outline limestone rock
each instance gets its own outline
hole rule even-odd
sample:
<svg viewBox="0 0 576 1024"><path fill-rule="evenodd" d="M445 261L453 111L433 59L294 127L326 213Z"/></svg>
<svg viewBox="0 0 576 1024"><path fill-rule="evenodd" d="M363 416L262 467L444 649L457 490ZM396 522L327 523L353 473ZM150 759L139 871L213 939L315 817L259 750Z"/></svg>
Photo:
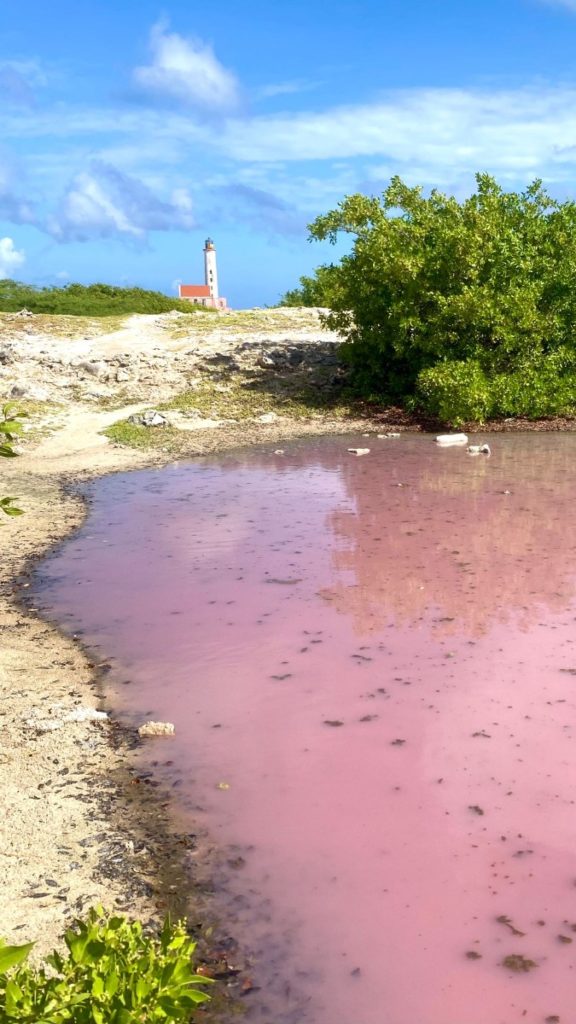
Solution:
<svg viewBox="0 0 576 1024"><path fill-rule="evenodd" d="M175 734L175 728L173 723L149 721L138 727L138 733L141 737L162 736L170 736Z"/></svg>
<svg viewBox="0 0 576 1024"><path fill-rule="evenodd" d="M137 425L148 427L155 427L167 425L167 420L165 416L156 410L148 410L142 413L136 413L128 417L128 422Z"/></svg>

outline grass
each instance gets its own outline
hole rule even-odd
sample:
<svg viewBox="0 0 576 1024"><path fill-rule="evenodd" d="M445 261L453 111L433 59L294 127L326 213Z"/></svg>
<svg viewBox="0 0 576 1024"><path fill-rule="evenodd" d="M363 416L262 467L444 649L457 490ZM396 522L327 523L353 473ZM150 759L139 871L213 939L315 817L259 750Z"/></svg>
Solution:
<svg viewBox="0 0 576 1024"><path fill-rule="evenodd" d="M15 313L0 312L0 338L8 339L16 334L40 334L60 338L65 337L75 340L81 338L91 338L114 333L125 327L126 316L108 315L99 317L85 316L42 314L36 314L32 317L15 318Z"/></svg>
<svg viewBox="0 0 576 1024"><path fill-rule="evenodd" d="M312 381L307 375L293 372L287 375L277 374L261 374L255 375L236 373L223 376L217 381L205 377L190 388L157 406L160 411L196 412L204 417L219 419L247 420L271 412L294 419L313 418L327 415L347 416L355 414L352 405L340 393L327 387L325 379L318 373Z"/></svg>
<svg viewBox="0 0 576 1024"><path fill-rule="evenodd" d="M322 421L335 418L344 419L363 415L363 410L336 389L315 387L306 374L291 373L287 375L253 375L236 373L220 375L218 379L202 378L193 386L166 401L152 406L157 410L168 413L197 414L204 418L237 422L245 425L266 413L273 412L288 421ZM196 433L168 426L148 428L130 423L126 420L117 422L102 432L115 443L139 449L158 450L175 454L185 454L193 444ZM319 370L315 380L323 380Z"/></svg>
<svg viewBox="0 0 576 1024"><path fill-rule="evenodd" d="M319 326L316 314L310 310L286 310L282 312L277 309L257 309L253 310L235 310L212 318L194 317L175 320L170 336L175 340L196 335L201 335L215 331L223 335L241 333L275 332L279 331L284 332L294 329L301 330L307 329L318 331Z"/></svg>
<svg viewBox="0 0 576 1024"><path fill-rule="evenodd" d="M131 423L125 420L116 423L105 429L102 433L112 441L117 444L142 450L151 450L155 449L177 453L184 448L186 438L183 433L167 426L149 428Z"/></svg>
<svg viewBox="0 0 576 1024"><path fill-rule="evenodd" d="M37 442L53 433L57 425L55 420L64 407L56 402L27 399L13 399L8 402L15 417L23 416L23 421L24 432L18 438L18 445L25 444L29 442Z"/></svg>

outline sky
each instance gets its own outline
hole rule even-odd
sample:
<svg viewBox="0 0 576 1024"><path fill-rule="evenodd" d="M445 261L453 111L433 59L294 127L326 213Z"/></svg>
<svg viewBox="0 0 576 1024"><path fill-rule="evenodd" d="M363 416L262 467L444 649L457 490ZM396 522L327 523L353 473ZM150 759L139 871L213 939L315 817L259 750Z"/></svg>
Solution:
<svg viewBox="0 0 576 1024"><path fill-rule="evenodd" d="M339 257L344 248L308 241L307 224L353 192L380 193L395 173L409 183L464 196L473 190L475 172L492 172L507 189L523 188L538 176L558 198L576 198L576 0L294 0L280 5L261 0L218 0L201 4L193 0L27 0L26 4L0 0L0 274L40 286L95 281L155 288L174 295L179 283L203 283L203 244L208 235L216 242L221 292L235 308L270 305L317 265Z"/></svg>

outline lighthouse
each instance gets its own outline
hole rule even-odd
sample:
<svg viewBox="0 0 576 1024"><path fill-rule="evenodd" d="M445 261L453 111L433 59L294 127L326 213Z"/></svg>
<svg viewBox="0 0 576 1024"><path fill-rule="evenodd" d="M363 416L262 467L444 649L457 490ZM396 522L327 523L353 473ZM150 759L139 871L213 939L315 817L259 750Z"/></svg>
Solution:
<svg viewBox="0 0 576 1024"><path fill-rule="evenodd" d="M216 252L214 243L212 239L207 238L205 244L204 250L205 284L209 287L211 299L217 300L219 296L218 291L218 284L217 267Z"/></svg>
<svg viewBox="0 0 576 1024"><path fill-rule="evenodd" d="M217 265L215 244L211 238L205 240L204 253L205 285L194 285L178 284L179 299L189 301L195 304L213 308L224 311L228 309L226 298L219 296Z"/></svg>

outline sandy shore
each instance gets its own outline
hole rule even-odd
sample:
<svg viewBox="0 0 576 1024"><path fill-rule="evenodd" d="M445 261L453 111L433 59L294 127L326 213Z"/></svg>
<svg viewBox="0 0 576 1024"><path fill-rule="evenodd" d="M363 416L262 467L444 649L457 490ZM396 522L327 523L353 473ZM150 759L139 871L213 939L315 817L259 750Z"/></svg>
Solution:
<svg viewBox="0 0 576 1024"><path fill-rule="evenodd" d="M197 892L190 878L189 837L180 834L161 792L140 784L136 765L137 737L121 730L103 696L101 667L90 662L78 644L38 617L26 595L31 565L82 522L86 508L70 486L74 482L112 471L134 469L166 461L166 455L116 447L99 432L110 423L128 415L134 407L102 412L83 405L70 405L59 417L58 429L46 439L25 445L19 458L1 461L2 494L16 495L26 515L4 521L0 534L3 568L0 601L0 691L3 699L0 723L0 752L3 817L0 821L0 914L3 937L13 942L36 941L38 957L58 943L68 922L96 902L148 920L159 920L168 908L179 913L185 910L188 894L209 913L202 895L211 855L206 846L198 861ZM363 428L364 420L344 425L333 419L321 424L283 420L280 424L243 424L219 430L195 430L192 450L201 453L268 439L272 445L289 436ZM90 720L90 711L106 711L108 718Z"/></svg>

